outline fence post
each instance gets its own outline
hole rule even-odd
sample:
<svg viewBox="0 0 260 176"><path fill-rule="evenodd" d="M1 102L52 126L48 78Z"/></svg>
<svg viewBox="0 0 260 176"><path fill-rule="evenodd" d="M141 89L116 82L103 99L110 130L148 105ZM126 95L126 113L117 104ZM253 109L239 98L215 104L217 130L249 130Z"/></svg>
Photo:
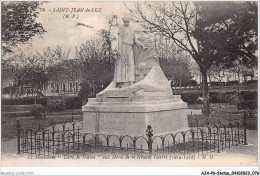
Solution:
<svg viewBox="0 0 260 176"><path fill-rule="evenodd" d="M74 134L75 128L75 123L73 115L73 110L72 112L72 118L71 122L72 120L73 130L72 128Z"/></svg>
<svg viewBox="0 0 260 176"><path fill-rule="evenodd" d="M193 151L195 151L195 132L194 131L190 131L192 132L192 139L193 147Z"/></svg>
<svg viewBox="0 0 260 176"><path fill-rule="evenodd" d="M219 125L217 128L217 143L218 147L217 145L218 149L217 153L220 153L220 147L219 149L220 145L220 141L218 140L220 140L219 131Z"/></svg>
<svg viewBox="0 0 260 176"><path fill-rule="evenodd" d="M198 145L197 143L198 151L198 156L199 154L200 149L199 146L199 134L198 130L199 126L199 119L196 118L195 121L196 121L197 135L197 139Z"/></svg>
<svg viewBox="0 0 260 176"><path fill-rule="evenodd" d="M151 125L148 125L147 128L146 132L147 132L146 136L148 137L148 146L149 154L152 154L152 141L153 131Z"/></svg>
<svg viewBox="0 0 260 176"><path fill-rule="evenodd" d="M55 130L54 121L52 117L52 123L51 121L52 125L52 129L54 133Z"/></svg>
<svg viewBox="0 0 260 176"><path fill-rule="evenodd" d="M20 132L21 124L19 120L18 119L16 124L17 130L17 141L18 151L17 155L18 153L18 155L21 154L20 151L20 134L21 136Z"/></svg>
<svg viewBox="0 0 260 176"><path fill-rule="evenodd" d="M246 126L246 113L247 112L243 111L243 121L244 135L244 145L247 145L248 144L247 141Z"/></svg>

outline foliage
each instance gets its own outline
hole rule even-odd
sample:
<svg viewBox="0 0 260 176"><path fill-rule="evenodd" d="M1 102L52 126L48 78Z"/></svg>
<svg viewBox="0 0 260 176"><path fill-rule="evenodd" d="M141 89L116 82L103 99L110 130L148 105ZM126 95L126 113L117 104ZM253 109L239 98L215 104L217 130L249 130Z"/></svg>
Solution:
<svg viewBox="0 0 260 176"><path fill-rule="evenodd" d="M193 80L189 80L187 87L188 86L197 86L198 85L197 81Z"/></svg>
<svg viewBox="0 0 260 176"><path fill-rule="evenodd" d="M253 101L240 101L237 106L238 110L248 110L252 111L256 109L257 107L257 101L251 100Z"/></svg>
<svg viewBox="0 0 260 176"><path fill-rule="evenodd" d="M134 8L129 10L131 14L134 21L140 24L144 33L153 34L157 36L162 36L172 41L178 49L183 51L189 53L192 58L196 61L202 74L202 80L204 107L204 113L209 114L208 90L207 77L207 69L209 68L208 63L208 58L204 58L200 50L199 44L194 35L194 30L195 32L197 27L196 20L197 15L194 5L190 2L145 2L143 3L135 3Z"/></svg>
<svg viewBox="0 0 260 176"><path fill-rule="evenodd" d="M227 73L225 67L224 69L223 64L222 64L218 66L213 65L209 68L208 73L209 78L214 77L216 81L217 80L219 82L221 82L224 77L227 77Z"/></svg>
<svg viewBox="0 0 260 176"><path fill-rule="evenodd" d="M232 94L223 92L210 92L209 95L210 99L210 103L228 103L230 99L232 99L234 95L232 92Z"/></svg>
<svg viewBox="0 0 260 176"><path fill-rule="evenodd" d="M249 68L241 64L240 63L238 60L233 62L233 67L232 67L228 69L230 73L234 73L237 74L238 80L239 83L240 81L240 76L244 74L242 73Z"/></svg>
<svg viewBox="0 0 260 176"><path fill-rule="evenodd" d="M42 54L38 52L37 54L39 58L42 58L43 63L41 63L45 66L49 66L56 65L62 62L71 59L69 58L70 54L70 49L66 50L60 46L56 46L56 48L54 49L49 48L51 47L47 47L47 48L43 50L43 54Z"/></svg>
<svg viewBox="0 0 260 176"><path fill-rule="evenodd" d="M89 96L89 88L90 90L89 84L85 82L86 83L82 83L81 86L80 91L79 89L78 96L82 99L86 99L87 100Z"/></svg>
<svg viewBox="0 0 260 176"><path fill-rule="evenodd" d="M224 96L225 100L224 101L229 104L232 105L237 105L239 101L239 93L237 92L229 92L225 93L225 98Z"/></svg>
<svg viewBox="0 0 260 176"><path fill-rule="evenodd" d="M32 105L36 106L40 104L41 105L44 107L48 104L48 106L52 106L50 105L52 101L55 102L62 99L62 102L64 102L64 105L66 109L70 109L81 108L82 104L81 103L81 98L79 97L40 97L23 97L25 98L11 99L2 99L1 101L2 105ZM5 106L4 109L6 109ZM52 100L53 99L55 100Z"/></svg>
<svg viewBox="0 0 260 176"><path fill-rule="evenodd" d="M183 93L185 94L181 94L181 97L183 101L189 104L196 104L200 103L199 98L201 95L201 93Z"/></svg>
<svg viewBox="0 0 260 176"><path fill-rule="evenodd" d="M116 37L113 35L113 31L119 27L118 18L118 16L114 14L110 15L106 18L106 28L103 29L99 31L99 35L101 36L103 44L102 45L104 56L108 58L106 59L112 61L116 58L114 58L115 51L112 48L112 42L115 41L116 41Z"/></svg>
<svg viewBox="0 0 260 176"><path fill-rule="evenodd" d="M256 57L254 54L257 48L257 2L251 2L196 2L194 3L185 1L187 2L153 2L135 3L134 8L129 10L134 21L140 24L144 33L163 36L168 39L171 39L178 48L189 53L198 65L202 75L203 101L204 114L209 115L208 87L207 80L207 72L211 65L216 64L223 63L230 68L235 60L241 60L241 63L248 65L256 65ZM248 18L249 24L248 26L246 20Z"/></svg>
<svg viewBox="0 0 260 176"><path fill-rule="evenodd" d="M25 98L11 99L2 99L1 101L2 105L25 105L40 104L44 106L46 106L48 97L23 97Z"/></svg>
<svg viewBox="0 0 260 176"><path fill-rule="evenodd" d="M102 87L102 85L105 85L113 79L114 65L112 61L107 59L104 55L102 45L101 46L102 40L98 39L93 39L86 41L86 43L81 45L78 49L77 47L76 50L75 62L76 60L79 67L77 68L79 69L81 74L81 78L85 78L81 81L86 82L90 85L90 94L94 95L97 93L97 89L98 87Z"/></svg>
<svg viewBox="0 0 260 176"><path fill-rule="evenodd" d="M41 3L34 1L36 2L2 2L1 5L1 23L2 27L1 38L2 42L6 42L4 43L8 45L13 45L18 43L22 43L26 42L36 35L41 35L45 33L47 31L43 28L42 24L37 22L36 20L38 16L39 13L38 8L40 4ZM2 49L7 52L8 47L6 47L2 45Z"/></svg>
<svg viewBox="0 0 260 176"><path fill-rule="evenodd" d="M237 106L238 110L255 110L257 107L257 92L245 91L243 91L238 93L236 92L211 92L209 93L209 97L210 103L226 103ZM188 103L189 104L198 104L200 103L199 98L203 94L199 93L184 93L180 95L183 101Z"/></svg>
<svg viewBox="0 0 260 176"><path fill-rule="evenodd" d="M45 109L44 107L40 106L41 107L37 106L34 106L30 111L31 115L35 117L37 119L39 119L46 118Z"/></svg>
<svg viewBox="0 0 260 176"><path fill-rule="evenodd" d="M245 83L248 84L258 84L258 80L249 80Z"/></svg>
<svg viewBox="0 0 260 176"><path fill-rule="evenodd" d="M44 49L43 54L37 53L38 57L42 60L42 67L44 67L48 75L49 80L51 80L54 82L58 82L62 80L66 77L66 79L72 79L73 81L73 75L78 74L76 67L78 66L74 63L72 59L71 61L69 57L70 53L70 49L66 50L64 49L60 46L56 46L55 50L54 48L53 50L48 47L49 48Z"/></svg>
<svg viewBox="0 0 260 176"><path fill-rule="evenodd" d="M66 104L66 109L77 109L82 107L82 105L81 98L79 97L67 97L65 98Z"/></svg>
<svg viewBox="0 0 260 176"><path fill-rule="evenodd" d="M70 49L65 51L62 47L58 46L53 50L49 48L44 50L43 54L38 52L32 55L26 55L22 52L15 52L6 56L7 59L2 62L2 74L4 79L14 79L15 83L13 87L14 91L13 91L17 98L20 93L21 95L22 86L27 84L31 86L35 89L41 92L44 86L47 85L48 81L51 80L56 83L64 79L69 80L75 80L79 74L76 63L69 59Z"/></svg>
<svg viewBox="0 0 260 176"><path fill-rule="evenodd" d="M47 84L48 80L48 76L47 75L46 70L41 64L41 58L40 58L36 55L26 55L22 52L20 51L18 52L14 52L3 57L2 60L1 67L2 79L8 80L14 80L13 90L13 94L17 97L21 92L22 85L27 84L33 84L32 86L36 89L40 91L42 90L43 86ZM13 96L12 94L11 97Z"/></svg>
<svg viewBox="0 0 260 176"><path fill-rule="evenodd" d="M248 117L253 117L255 113L255 110L257 110L258 104L258 99L257 101L258 96L258 92L247 92L244 91L240 92L240 93L238 97L237 108L239 110L244 110L248 112L246 113L250 116Z"/></svg>
<svg viewBox="0 0 260 176"><path fill-rule="evenodd" d="M47 100L46 109L49 111L60 111L65 109L66 107L66 102L64 98L58 97L52 97L54 98L50 98Z"/></svg>
<svg viewBox="0 0 260 176"><path fill-rule="evenodd" d="M210 82L211 86L224 86L225 84L225 82L211 82L211 84Z"/></svg>
<svg viewBox="0 0 260 176"><path fill-rule="evenodd" d="M188 56L181 52L177 52L176 49L173 44L168 44L170 43L165 42L164 43L162 39L157 41L156 46L157 51L159 56L160 65L165 75L168 79L169 80L173 80L174 82L174 86L182 86L187 85L189 84L189 80L192 78L191 73L189 70L189 60Z"/></svg>
<svg viewBox="0 0 260 176"><path fill-rule="evenodd" d="M41 92L42 88L43 90L44 85L47 85L49 79L47 73L43 70L40 68L36 69L29 69L27 72L27 73L22 80L19 80L24 84L29 84Z"/></svg>
<svg viewBox="0 0 260 176"><path fill-rule="evenodd" d="M257 58L255 52L257 49L257 2L225 2L221 3L217 2L195 2L197 13L196 31L194 31L194 37L199 41L201 48L201 53L205 58L213 60L208 62L208 67L212 64L218 65L222 64L226 67L229 68L234 66L234 62L238 61L242 65L246 65L250 67L255 67L257 64Z"/></svg>
<svg viewBox="0 0 260 176"><path fill-rule="evenodd" d="M228 81L228 83L227 81L225 85L228 86L232 86L240 84L239 83L239 81Z"/></svg>

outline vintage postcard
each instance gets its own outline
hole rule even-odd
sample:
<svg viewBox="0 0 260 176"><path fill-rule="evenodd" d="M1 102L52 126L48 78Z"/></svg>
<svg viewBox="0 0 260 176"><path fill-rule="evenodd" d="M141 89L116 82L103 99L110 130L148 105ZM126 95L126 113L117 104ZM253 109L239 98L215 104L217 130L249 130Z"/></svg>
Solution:
<svg viewBox="0 0 260 176"><path fill-rule="evenodd" d="M214 167L241 167L250 166L254 169L219 170L202 170L196 174L207 175L259 175L258 162L258 3L254 1L127 1L98 1L1 1L1 167L26 167L105 166L114 166L127 167L131 166ZM2 175L37 175L39 172L11 172L3 169Z"/></svg>

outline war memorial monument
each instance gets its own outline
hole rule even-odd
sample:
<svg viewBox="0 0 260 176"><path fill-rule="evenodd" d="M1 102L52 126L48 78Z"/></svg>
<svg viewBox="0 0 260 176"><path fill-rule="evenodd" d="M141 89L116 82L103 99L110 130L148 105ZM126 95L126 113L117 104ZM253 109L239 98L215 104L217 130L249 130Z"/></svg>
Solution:
<svg viewBox="0 0 260 176"><path fill-rule="evenodd" d="M83 131L93 133L107 133L121 135L144 135L148 124L154 128L154 133L159 134L188 129L188 124L187 115L191 113L187 106L187 103L183 102L180 95L173 95L171 87L160 66L158 57L153 42L149 39L145 37L141 37L137 39L134 30L129 26L130 18L128 17L123 17L124 26L119 28L118 37L118 53L115 65L115 70L114 79L106 89L97 94L96 98L90 98L87 104L82 107L83 115ZM201 113L198 109L196 113Z"/></svg>

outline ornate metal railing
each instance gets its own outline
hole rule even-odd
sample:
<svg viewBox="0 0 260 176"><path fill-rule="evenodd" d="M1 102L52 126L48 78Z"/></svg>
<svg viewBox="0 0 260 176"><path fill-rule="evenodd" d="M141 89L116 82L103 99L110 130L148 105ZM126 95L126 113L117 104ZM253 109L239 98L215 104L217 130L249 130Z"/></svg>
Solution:
<svg viewBox="0 0 260 176"><path fill-rule="evenodd" d="M26 153L31 155L46 156L51 156L55 157L62 154L70 155L98 153L107 153L136 154L140 153L155 154L176 154L180 155L195 154L199 155L214 152L220 152L227 148L228 148L242 144L247 145L245 118L246 120L246 114L244 113L243 119L231 121L221 122L220 120L206 119L206 125L200 127L200 119L195 119L196 127L191 128L187 131L183 131L161 135L153 136L153 129L149 124L146 130L146 136L134 136L125 135L103 134L82 133L83 122L72 119L72 122L60 123L54 123L53 119L51 126L40 127L37 129L24 129L18 119L17 122L17 138L18 154Z"/></svg>

